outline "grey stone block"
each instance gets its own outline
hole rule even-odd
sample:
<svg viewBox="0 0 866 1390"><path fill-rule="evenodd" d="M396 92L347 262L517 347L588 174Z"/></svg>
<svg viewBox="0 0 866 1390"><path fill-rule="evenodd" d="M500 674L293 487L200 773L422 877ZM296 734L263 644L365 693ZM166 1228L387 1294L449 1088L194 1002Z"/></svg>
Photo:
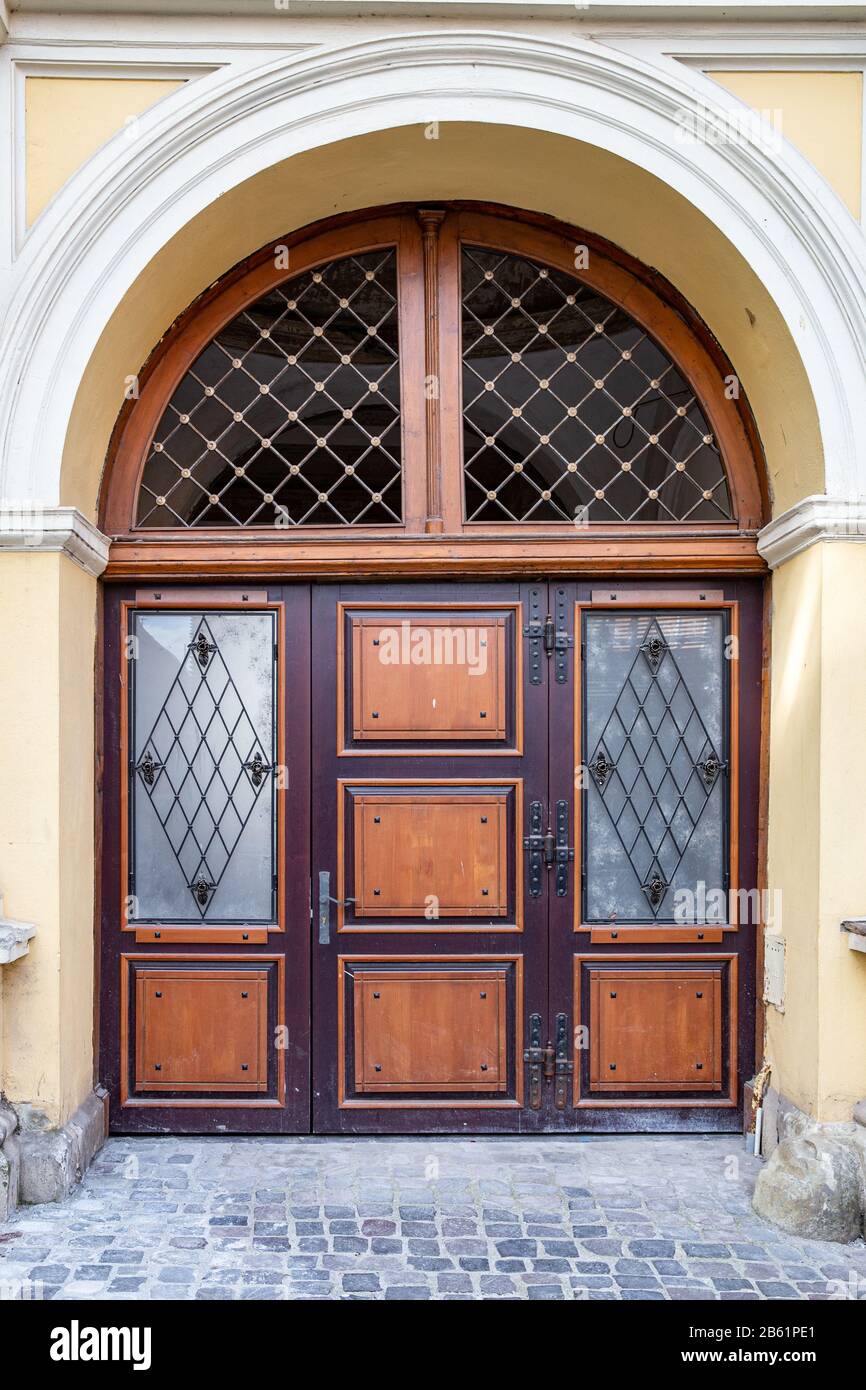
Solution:
<svg viewBox="0 0 866 1390"><path fill-rule="evenodd" d="M38 1204L63 1200L78 1182L105 1140L105 1117L104 1094L94 1090L61 1129L26 1128L20 1137L20 1168L19 1199L22 1204Z"/></svg>
<svg viewBox="0 0 866 1390"><path fill-rule="evenodd" d="M753 1202L756 1213L790 1233L803 1237L847 1243L859 1238L862 1228L860 1196L861 1176L860 1164L852 1148L816 1128L782 1140L766 1166L758 1175Z"/></svg>
<svg viewBox="0 0 866 1390"><path fill-rule="evenodd" d="M20 1183L20 1144L17 1136L18 1122L17 1113L0 1097L0 1223L5 1222L18 1204Z"/></svg>

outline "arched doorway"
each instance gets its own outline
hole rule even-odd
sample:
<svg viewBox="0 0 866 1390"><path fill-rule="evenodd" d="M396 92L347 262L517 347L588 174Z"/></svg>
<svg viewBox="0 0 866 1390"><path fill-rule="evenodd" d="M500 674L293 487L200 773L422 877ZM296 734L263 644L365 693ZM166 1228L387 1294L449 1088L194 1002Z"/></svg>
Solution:
<svg viewBox="0 0 866 1390"><path fill-rule="evenodd" d="M130 581L107 596L101 1068L118 1130L423 1131L739 1128L742 1082L753 1066L755 925L740 889L756 889L762 609L755 532L766 512L753 423L730 363L672 288L597 237L507 209L441 204L386 209L316 227L265 248L193 304L154 353L118 426L101 502L101 526L114 537L113 573Z"/></svg>

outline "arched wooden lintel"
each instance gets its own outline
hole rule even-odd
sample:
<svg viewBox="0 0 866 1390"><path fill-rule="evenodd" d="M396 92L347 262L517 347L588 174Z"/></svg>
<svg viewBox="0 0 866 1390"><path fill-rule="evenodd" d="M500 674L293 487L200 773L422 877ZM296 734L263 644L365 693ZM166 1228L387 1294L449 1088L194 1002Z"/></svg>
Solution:
<svg viewBox="0 0 866 1390"><path fill-rule="evenodd" d="M763 574L767 568L757 551L755 533L769 517L766 472L756 425L742 389L730 390L736 371L705 324L668 281L601 237L531 213L485 204L396 205L338 217L277 239L235 267L194 301L166 333L139 374L139 399L126 403L114 429L101 488L99 523L112 540L107 579L334 578L565 574ZM623 308L663 347L690 384L716 437L728 477L734 520L715 523L469 524L462 522L461 431L459 352L459 249L461 242L513 252L575 276ZM275 285L326 261L388 244L397 246L399 265L404 487L403 526L158 530L134 527L138 485L153 433L178 383L202 349L235 315ZM432 409L424 384L433 375L439 380L439 397ZM586 267L575 271L575 247L587 248ZM289 249L289 269L276 250ZM438 283L436 314L430 296Z"/></svg>

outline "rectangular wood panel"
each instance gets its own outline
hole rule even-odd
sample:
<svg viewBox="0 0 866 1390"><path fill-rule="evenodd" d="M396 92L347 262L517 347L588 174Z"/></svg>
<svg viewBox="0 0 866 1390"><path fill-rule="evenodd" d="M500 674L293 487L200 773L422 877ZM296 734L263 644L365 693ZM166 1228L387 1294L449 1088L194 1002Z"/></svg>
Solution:
<svg viewBox="0 0 866 1390"><path fill-rule="evenodd" d="M507 835L507 795L501 792L450 795L430 792L406 794L358 794L353 797L354 811L355 915L425 917L434 922L441 916L506 916L508 909Z"/></svg>
<svg viewBox="0 0 866 1390"><path fill-rule="evenodd" d="M265 1092L267 1088L267 1008L268 974L266 969L170 968L141 969L135 980L136 1023L135 1052L136 1090L141 1091Z"/></svg>
<svg viewBox="0 0 866 1390"><path fill-rule="evenodd" d="M720 1091L722 1087L722 983L719 968L695 966L689 969L601 968L591 970L590 997L590 1089L595 1092L616 1091Z"/></svg>
<svg viewBox="0 0 866 1390"><path fill-rule="evenodd" d="M415 967L397 971L359 971L355 986L355 1087L358 1092L505 1092L507 1085L506 972L504 968L451 971Z"/></svg>
<svg viewBox="0 0 866 1390"><path fill-rule="evenodd" d="M397 611L374 617L351 617L352 685L352 732L354 740L502 740L506 731L506 638L504 618L484 619L464 617L455 612L410 618Z"/></svg>

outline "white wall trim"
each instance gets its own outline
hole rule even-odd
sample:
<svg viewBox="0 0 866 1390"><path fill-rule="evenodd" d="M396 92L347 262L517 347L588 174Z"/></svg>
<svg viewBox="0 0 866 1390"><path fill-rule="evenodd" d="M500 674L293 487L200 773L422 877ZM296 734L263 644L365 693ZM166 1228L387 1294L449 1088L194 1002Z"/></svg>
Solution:
<svg viewBox="0 0 866 1390"><path fill-rule="evenodd" d="M90 575L97 578L107 566L109 554L109 539L74 506L40 507L30 502L17 507L8 503L0 506L0 551L64 553Z"/></svg>
<svg viewBox="0 0 866 1390"><path fill-rule="evenodd" d="M849 500L825 495L814 495L804 499L772 521L758 533L757 545L759 552L771 568L775 569L813 544L828 541L866 542L866 499Z"/></svg>
<svg viewBox="0 0 866 1390"><path fill-rule="evenodd" d="M58 194L29 235L14 268L0 357L0 495L59 501L61 461L68 423L83 372L103 329L146 263L214 199L270 165L329 142L396 126L467 120L520 126L585 140L645 168L684 196L736 247L772 296L801 355L818 410L831 496L866 496L866 434L854 419L866 372L866 241L854 220L805 158L788 146L776 150L756 136L721 144L682 141L682 115L716 110L721 121L742 106L716 83L657 52L630 52L577 36L438 29L347 42L328 48L220 69L186 86L141 116L137 141L110 140Z"/></svg>

